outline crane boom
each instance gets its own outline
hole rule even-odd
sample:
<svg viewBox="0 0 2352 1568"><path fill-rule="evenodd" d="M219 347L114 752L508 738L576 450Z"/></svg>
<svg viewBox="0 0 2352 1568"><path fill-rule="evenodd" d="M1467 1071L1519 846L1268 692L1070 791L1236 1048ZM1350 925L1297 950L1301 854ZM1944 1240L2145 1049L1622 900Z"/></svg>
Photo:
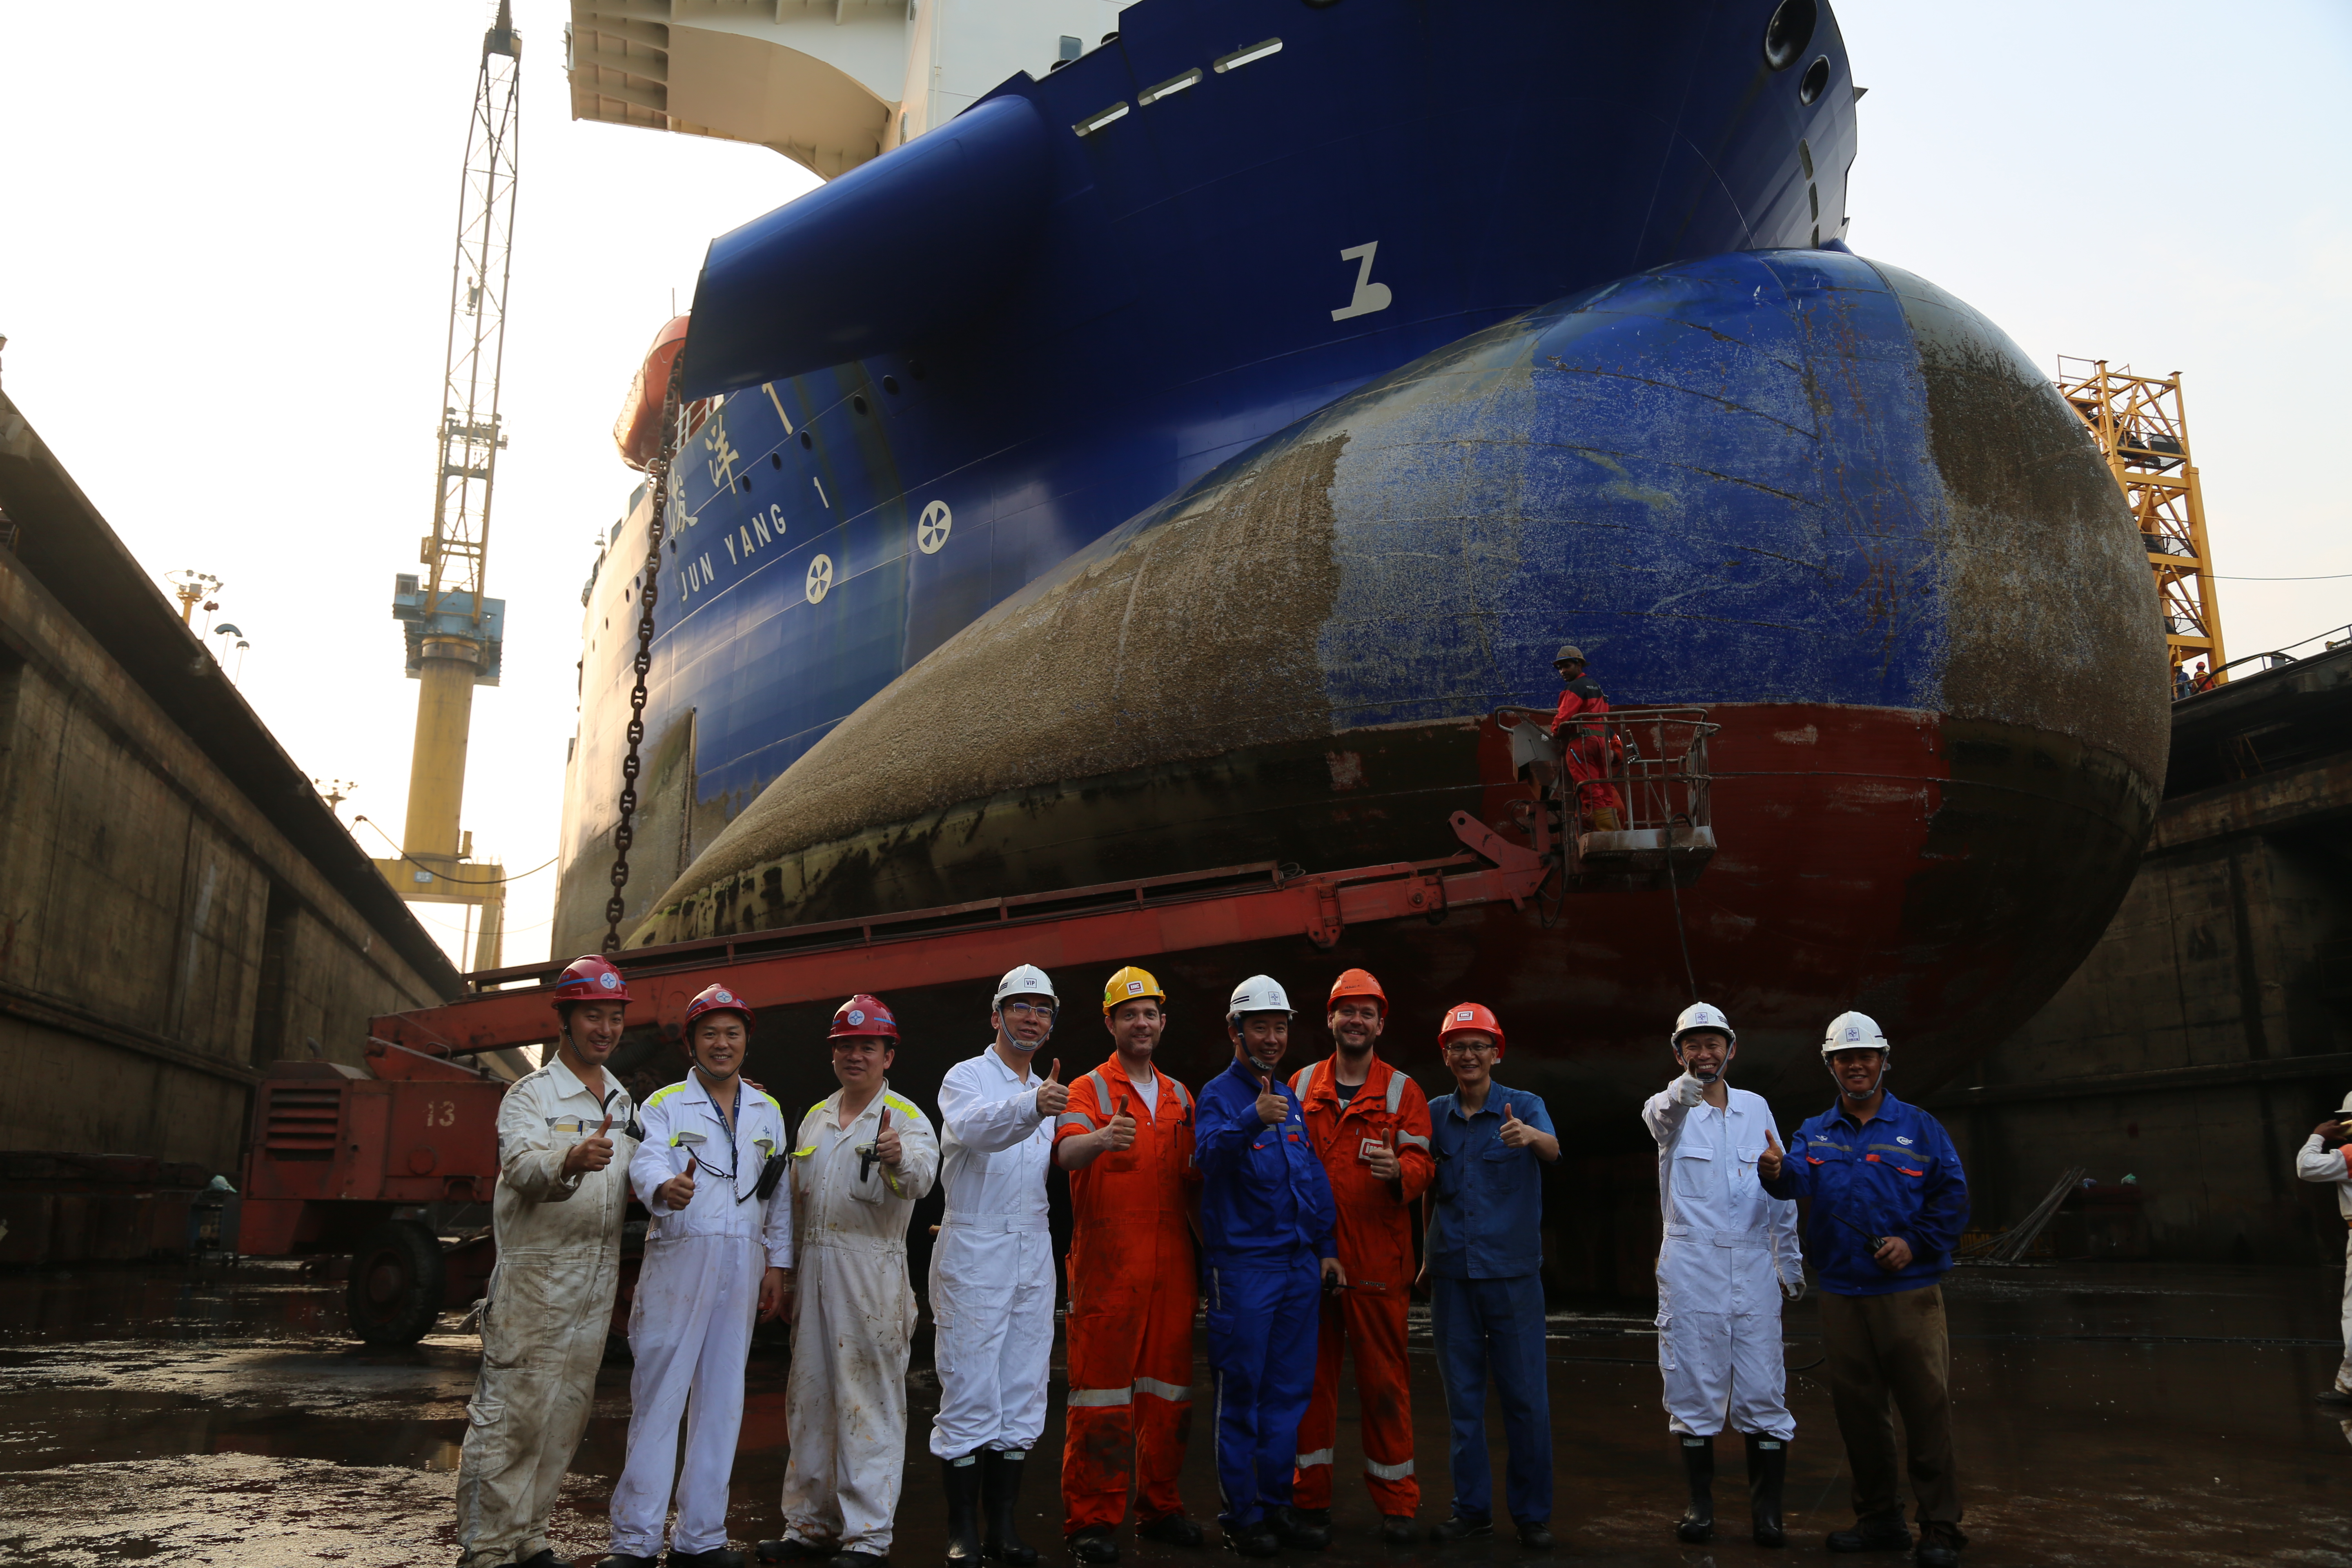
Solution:
<svg viewBox="0 0 2352 1568"><path fill-rule="evenodd" d="M499 683L505 605L485 594L497 456L508 445L499 405L519 154L520 37L511 24L510 0L500 0L495 21L484 36L465 160L452 278L432 529L418 547L423 574L397 574L392 615L404 623L407 674L421 683L401 856L376 862L396 889L412 900L479 905L483 916L474 963L494 966L502 959L503 871L495 862L473 861L461 817L473 689Z"/></svg>

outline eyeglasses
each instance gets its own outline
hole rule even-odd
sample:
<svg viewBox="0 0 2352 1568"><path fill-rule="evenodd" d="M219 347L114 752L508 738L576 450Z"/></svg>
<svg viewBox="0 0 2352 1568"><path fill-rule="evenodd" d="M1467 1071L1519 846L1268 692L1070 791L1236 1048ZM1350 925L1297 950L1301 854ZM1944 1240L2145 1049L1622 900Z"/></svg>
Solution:
<svg viewBox="0 0 2352 1568"><path fill-rule="evenodd" d="M1003 1004L1003 1010L1008 1016L1024 1017L1037 1017L1049 1021L1055 1016L1057 1009L1055 1005L1048 1003L1034 1003L1015 1000Z"/></svg>
<svg viewBox="0 0 2352 1568"><path fill-rule="evenodd" d="M1490 1043L1450 1042L1441 1047L1441 1054L1448 1056L1465 1056L1480 1055L1493 1051L1496 1047Z"/></svg>

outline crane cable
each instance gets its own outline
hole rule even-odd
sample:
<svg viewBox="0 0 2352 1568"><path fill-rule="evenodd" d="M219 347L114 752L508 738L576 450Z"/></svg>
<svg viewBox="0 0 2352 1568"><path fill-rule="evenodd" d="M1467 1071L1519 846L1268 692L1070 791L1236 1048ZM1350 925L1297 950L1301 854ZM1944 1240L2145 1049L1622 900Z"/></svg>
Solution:
<svg viewBox="0 0 2352 1568"><path fill-rule="evenodd" d="M627 911L624 894L629 875L627 853L634 841L633 819L637 806L636 783L642 769L640 752L646 731L643 714L646 704L661 551L665 534L671 464L678 443L683 350L673 356L662 405L663 446L648 471L652 496L646 558L640 588L640 616L630 704L632 715L626 729L627 749L623 766L624 783L617 803L618 816L614 833L614 858L611 871L613 892L606 906L608 926L599 951L609 956L621 949L620 923Z"/></svg>

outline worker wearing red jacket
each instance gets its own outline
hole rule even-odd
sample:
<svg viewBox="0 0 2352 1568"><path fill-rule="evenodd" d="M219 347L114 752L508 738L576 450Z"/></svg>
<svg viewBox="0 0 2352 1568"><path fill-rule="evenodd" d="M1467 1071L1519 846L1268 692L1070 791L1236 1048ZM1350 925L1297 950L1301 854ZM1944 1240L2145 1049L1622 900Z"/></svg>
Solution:
<svg viewBox="0 0 2352 1568"><path fill-rule="evenodd" d="M1301 1069L1292 1079L1312 1145L1325 1166L1337 1206L1337 1252L1348 1283L1322 1298L1314 1390L1298 1434L1293 1506L1314 1523L1328 1525L1341 1356L1346 1343L1354 1344L1367 1487L1383 1519L1383 1541L1410 1543L1420 1493L1415 1473L1405 1329L1409 1288L1414 1275L1412 1208L1434 1178L1429 1108L1423 1089L1374 1052L1385 1021L1387 997L1375 977L1352 968L1341 975L1330 993L1328 1026L1337 1048L1330 1058Z"/></svg>
<svg viewBox="0 0 2352 1568"><path fill-rule="evenodd" d="M1588 674L1585 658L1578 647L1568 645L1559 647L1553 666L1566 686L1559 701L1552 730L1576 801L1576 814L1597 831L1618 831L1624 827L1622 798L1613 785L1605 782L1608 759L1617 745L1578 717L1607 713L1611 708L1600 684Z"/></svg>
<svg viewBox="0 0 2352 1568"><path fill-rule="evenodd" d="M1066 1541L1075 1558L1087 1564L1118 1561L1113 1532L1126 1513L1132 1447L1138 1495L1138 1536L1169 1544L1199 1546L1203 1531L1184 1516L1177 1488L1190 1420L1192 1323L1199 1279L1193 1239L1200 1180L1194 1163L1193 1101L1183 1085L1153 1067L1153 1055L1165 1026L1165 993L1149 972L1129 965L1111 976L1104 994L1104 1017L1116 1048L1108 1062L1073 1081L1055 1127L1055 1161L1068 1172L1074 1223L1067 1268L1071 1295L1066 1327L1068 1389L1063 1478Z"/></svg>

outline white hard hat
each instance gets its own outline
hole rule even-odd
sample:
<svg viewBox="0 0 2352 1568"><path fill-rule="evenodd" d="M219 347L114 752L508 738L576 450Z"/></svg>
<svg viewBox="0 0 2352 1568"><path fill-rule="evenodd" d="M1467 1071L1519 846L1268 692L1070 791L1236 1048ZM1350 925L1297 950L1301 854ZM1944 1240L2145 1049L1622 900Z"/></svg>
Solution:
<svg viewBox="0 0 2352 1568"><path fill-rule="evenodd" d="M1016 995L1035 994L1059 1001L1050 979L1043 970L1034 965L1023 964L1009 971L1003 976L996 990L992 1005L1001 1005L1006 998Z"/></svg>
<svg viewBox="0 0 2352 1568"><path fill-rule="evenodd" d="M1891 1056L1891 1047L1876 1022L1869 1016L1857 1011L1849 1011L1839 1016L1829 1024L1822 1049L1824 1059L1839 1051L1855 1049L1875 1049Z"/></svg>
<svg viewBox="0 0 2352 1568"><path fill-rule="evenodd" d="M2352 1115L2352 1093L2347 1093L2339 1108L2339 1115Z"/></svg>
<svg viewBox="0 0 2352 1568"><path fill-rule="evenodd" d="M1229 1022L1247 1014L1275 1012L1292 1015L1294 1011L1282 986L1269 976L1259 974L1246 979L1233 992L1228 1007Z"/></svg>
<svg viewBox="0 0 2352 1568"><path fill-rule="evenodd" d="M1722 1033L1729 1043L1736 1044L1737 1036L1724 1013L1714 1005L1703 1003L1696 1003L1680 1013L1669 1044L1678 1051L1682 1040L1685 1035L1697 1031L1709 1030Z"/></svg>

